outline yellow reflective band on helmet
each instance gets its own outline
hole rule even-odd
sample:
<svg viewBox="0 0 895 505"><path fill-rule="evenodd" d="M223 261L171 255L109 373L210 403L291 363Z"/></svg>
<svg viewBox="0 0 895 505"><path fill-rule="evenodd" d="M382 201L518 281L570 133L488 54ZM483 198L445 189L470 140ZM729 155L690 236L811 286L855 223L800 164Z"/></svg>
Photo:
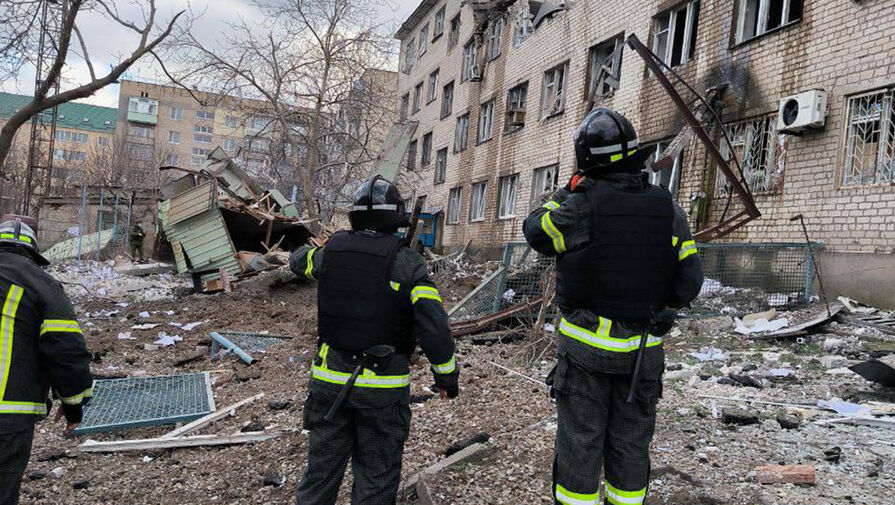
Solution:
<svg viewBox="0 0 895 505"><path fill-rule="evenodd" d="M679 261L682 261L688 257L692 255L697 253L697 248L694 240L690 240L682 243L679 253Z"/></svg>
<svg viewBox="0 0 895 505"><path fill-rule="evenodd" d="M626 338L615 338L609 336L612 321L601 317L599 325L596 332L575 325L562 318L560 325L560 333L575 340L600 349L613 352L629 352L637 350L639 347L641 336L637 335ZM662 344L662 338L648 334L647 339L646 347L654 347Z"/></svg>
<svg viewBox="0 0 895 505"><path fill-rule="evenodd" d="M636 149L627 152L627 154L623 152L624 153L620 153L616 154L610 156L610 162L615 162L620 160L627 156L630 156L636 153Z"/></svg>
<svg viewBox="0 0 895 505"><path fill-rule="evenodd" d="M0 414L22 414L45 415L47 414L47 407L45 403L25 402L0 401Z"/></svg>
<svg viewBox="0 0 895 505"><path fill-rule="evenodd" d="M93 395L93 388L91 387L78 394L68 397L64 397L60 396L59 398L62 403L69 405L77 405L83 402L84 398L91 398Z"/></svg>
<svg viewBox="0 0 895 505"><path fill-rule="evenodd" d="M555 210L555 209L560 207L560 205L557 201L550 200L543 204L542 207L547 209L550 210Z"/></svg>
<svg viewBox="0 0 895 505"><path fill-rule="evenodd" d="M553 243L553 246L557 253L562 253L566 251L565 247L564 238L562 234L555 226L552 222L549 212L542 214L541 223L541 228L551 239Z"/></svg>
<svg viewBox="0 0 895 505"><path fill-rule="evenodd" d="M8 381L12 357L12 346L13 342L15 321L17 310L25 290L20 286L13 284L9 289L0 313L0 402L4 397Z"/></svg>
<svg viewBox="0 0 895 505"><path fill-rule="evenodd" d="M431 299L440 302L442 302L440 295L436 288L428 286L415 286L411 291L411 300L414 305L421 299Z"/></svg>
<svg viewBox="0 0 895 505"><path fill-rule="evenodd" d="M608 502L614 505L639 505L643 503L646 492L646 488L635 491L626 491L616 488L607 482L605 483L606 493L606 498Z"/></svg>
<svg viewBox="0 0 895 505"><path fill-rule="evenodd" d="M31 244L32 242L31 238L27 236L23 235L16 236L15 234L7 233L0 234L0 239L7 239L25 242L26 243Z"/></svg>
<svg viewBox="0 0 895 505"><path fill-rule="evenodd" d="M41 325L40 332L41 336L49 332L59 332L82 333L82 330L76 320L44 320Z"/></svg>
<svg viewBox="0 0 895 505"><path fill-rule="evenodd" d="M456 361L453 355L448 362L441 364L433 364L432 367L436 373L444 374L448 374L453 373L456 369Z"/></svg>
<svg viewBox="0 0 895 505"><path fill-rule="evenodd" d="M578 493L572 492L560 485L556 483L555 492L555 496L556 500L565 505L598 505L599 501L599 492L591 493Z"/></svg>
<svg viewBox="0 0 895 505"><path fill-rule="evenodd" d="M402 375L378 375L374 372L368 369L364 369L362 373L357 378L354 384L355 387L378 388L398 388L410 386L410 373ZM322 344L318 354L321 358L321 365L312 365L312 378L325 382L342 385L346 385L350 377L351 373L332 370L327 367L326 360L328 353L330 347L326 344Z"/></svg>
<svg viewBox="0 0 895 505"><path fill-rule="evenodd" d="M306 258L306 267L304 273L305 277L311 280L314 280L313 273L313 256L317 248L311 248L308 252Z"/></svg>
<svg viewBox="0 0 895 505"><path fill-rule="evenodd" d="M393 281L389 281L389 284L392 289L397 292L398 291L400 290L400 283L395 282Z"/></svg>
<svg viewBox="0 0 895 505"><path fill-rule="evenodd" d="M679 240L679 237L675 236L672 236L672 246L675 247L676 247Z"/></svg>

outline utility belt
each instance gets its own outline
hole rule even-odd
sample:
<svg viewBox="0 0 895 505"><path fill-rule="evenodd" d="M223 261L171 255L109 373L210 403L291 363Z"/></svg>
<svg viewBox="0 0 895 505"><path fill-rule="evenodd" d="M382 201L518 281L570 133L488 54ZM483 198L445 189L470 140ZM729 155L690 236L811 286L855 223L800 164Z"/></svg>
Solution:
<svg viewBox="0 0 895 505"><path fill-rule="evenodd" d="M401 353L396 353L381 359L366 358L367 365L357 377L354 387L388 389L405 388L410 386L409 356ZM354 368L364 361L362 353L343 350L334 348L325 343L321 343L312 368L312 378L324 382L341 385L347 384Z"/></svg>
<svg viewBox="0 0 895 505"><path fill-rule="evenodd" d="M572 323L563 316L559 327L560 333L565 336L597 349L617 353L629 353L639 350L642 336L642 329L630 330L637 327L623 324L600 316L599 321L595 329L586 328ZM664 340L660 337L647 333L646 348L661 346Z"/></svg>

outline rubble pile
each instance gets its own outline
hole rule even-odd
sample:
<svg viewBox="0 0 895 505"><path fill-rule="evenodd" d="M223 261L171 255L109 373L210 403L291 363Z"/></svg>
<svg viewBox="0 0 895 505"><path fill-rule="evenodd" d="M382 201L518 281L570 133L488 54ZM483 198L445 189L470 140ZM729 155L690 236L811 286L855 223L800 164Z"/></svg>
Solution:
<svg viewBox="0 0 895 505"><path fill-rule="evenodd" d="M80 300L97 297L123 302L128 300L143 301L170 300L177 294L191 291L191 285L185 278L174 276L172 267L161 264L132 264L124 259L103 261L70 261L54 264L48 268L49 274L62 283L67 295L74 300Z"/></svg>

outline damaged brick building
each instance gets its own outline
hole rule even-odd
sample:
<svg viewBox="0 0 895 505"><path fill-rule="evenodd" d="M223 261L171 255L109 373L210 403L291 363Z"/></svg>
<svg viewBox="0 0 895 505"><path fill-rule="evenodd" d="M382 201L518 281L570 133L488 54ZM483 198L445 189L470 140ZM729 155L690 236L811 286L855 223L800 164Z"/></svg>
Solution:
<svg viewBox="0 0 895 505"><path fill-rule="evenodd" d="M684 125L683 118L638 55L623 43L633 33L670 67L713 103L763 216L723 239L750 242L796 242L804 240L800 226L789 218L803 213L812 240L824 244L821 261L827 290L890 306L895 305L895 187L895 11L889 1L773 0L559 2L424 0L396 32L401 44L398 101L401 119L420 123L408 150L407 168L420 176L416 194L427 196L427 207L443 210L443 247L459 247L471 239L478 247L498 249L505 241L521 240L521 222L542 193L564 183L574 169L571 133L592 105L607 105L627 115L639 130L641 144L661 152ZM741 208L703 146L691 141L665 170L651 174L653 181L667 186L690 216L693 229L703 229ZM710 131L728 159L731 148L721 141L722 128L712 125ZM694 97L677 85L688 101Z"/></svg>

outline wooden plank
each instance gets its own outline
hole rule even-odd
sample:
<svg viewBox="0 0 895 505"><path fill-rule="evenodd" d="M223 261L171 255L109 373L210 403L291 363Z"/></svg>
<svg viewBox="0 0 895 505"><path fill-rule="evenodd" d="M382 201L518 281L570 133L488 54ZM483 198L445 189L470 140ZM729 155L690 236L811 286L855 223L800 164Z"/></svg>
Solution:
<svg viewBox="0 0 895 505"><path fill-rule="evenodd" d="M240 433L229 435L201 435L185 437L126 440L98 442L100 441L89 440L80 445L79 449L84 452L115 452L149 450L205 446L230 445L266 441L283 435L285 431L270 431L272 432Z"/></svg>
<svg viewBox="0 0 895 505"><path fill-rule="evenodd" d="M463 461L472 459L480 456L488 450L489 444L476 443L444 459L439 461L420 472L417 473L408 478L402 485L403 489L415 487L419 480L426 475L434 475L455 464Z"/></svg>
<svg viewBox="0 0 895 505"><path fill-rule="evenodd" d="M240 407L264 397L265 393L263 392L226 407L193 421L162 436L161 438L171 438L178 437L202 428L222 418L236 414L235 410Z"/></svg>
<svg viewBox="0 0 895 505"><path fill-rule="evenodd" d="M755 468L756 478L756 482L763 484L778 484L782 483L805 484L815 484L815 473L813 465L780 465L764 466Z"/></svg>

